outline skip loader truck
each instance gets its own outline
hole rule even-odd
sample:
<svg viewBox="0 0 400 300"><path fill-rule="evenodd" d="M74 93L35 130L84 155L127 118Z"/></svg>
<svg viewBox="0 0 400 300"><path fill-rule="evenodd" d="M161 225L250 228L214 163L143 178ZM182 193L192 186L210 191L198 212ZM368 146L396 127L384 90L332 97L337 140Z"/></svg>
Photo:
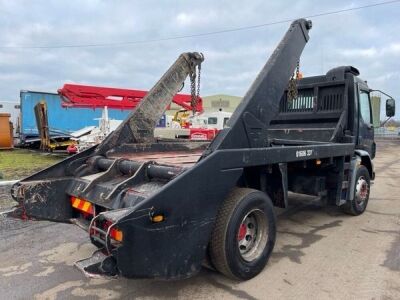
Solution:
<svg viewBox="0 0 400 300"><path fill-rule="evenodd" d="M40 220L73 223L86 230L92 243L99 248L92 256L75 264L88 275L123 276L133 278L156 278L177 279L190 277L197 273L205 261L212 267L226 276L239 280L248 280L262 271L271 255L276 237L276 220L273 207L288 207L288 191L318 196L327 204L340 206L346 214L359 215L365 211L370 193L371 182L374 178L373 159L376 151L368 84L358 77L359 71L350 65L332 69L324 75L299 79L294 76L303 49L309 39L311 21L299 19L293 22L226 125L211 142L154 138L155 125L189 75L192 82L192 94L196 100L196 75L204 57L198 53L183 53L161 78L120 126L100 144L18 182L11 189L12 196L19 204L14 215ZM387 116L394 116L394 99L386 101Z"/></svg>

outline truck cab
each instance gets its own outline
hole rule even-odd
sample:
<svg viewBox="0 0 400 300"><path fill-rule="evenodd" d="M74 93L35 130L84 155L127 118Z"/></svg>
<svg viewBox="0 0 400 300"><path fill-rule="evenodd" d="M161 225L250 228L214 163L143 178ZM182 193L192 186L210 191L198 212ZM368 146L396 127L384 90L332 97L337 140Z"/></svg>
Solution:
<svg viewBox="0 0 400 300"><path fill-rule="evenodd" d="M364 81L357 77L354 77L354 90L355 92L353 105L359 108L354 110L355 114L353 119L357 120L357 124L354 124L357 129L358 135L357 133L356 149L367 151L372 160L375 156L376 152L376 144L374 140L373 116L372 109L370 93L370 89L368 86L366 81Z"/></svg>
<svg viewBox="0 0 400 300"><path fill-rule="evenodd" d="M281 100L278 114L272 121L269 130L272 139L286 139L303 141L328 142L350 142L355 144L355 149L364 155L368 155L371 160L375 157L376 147L374 140L373 116L370 93L372 90L368 87L367 82L360 78L358 69L351 66L342 66L329 70L325 75L306 77L299 80L297 85L298 95L296 99L288 99L286 91ZM394 100L390 98L386 103L387 111L386 115L391 118L394 114Z"/></svg>

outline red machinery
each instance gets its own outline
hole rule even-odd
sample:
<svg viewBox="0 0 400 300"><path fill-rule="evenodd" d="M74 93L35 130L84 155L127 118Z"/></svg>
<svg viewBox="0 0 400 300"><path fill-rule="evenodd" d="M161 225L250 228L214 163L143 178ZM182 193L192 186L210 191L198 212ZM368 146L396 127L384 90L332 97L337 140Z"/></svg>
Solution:
<svg viewBox="0 0 400 300"><path fill-rule="evenodd" d="M106 106L109 108L130 110L136 107L147 93L147 91L126 89L82 85L72 84L65 84L58 92L63 101L61 106L66 107L97 108L102 108ZM172 102L180 106L186 110L193 110L191 102L191 95L181 94L174 95L174 97ZM193 111L201 113L203 109L202 99L199 97Z"/></svg>

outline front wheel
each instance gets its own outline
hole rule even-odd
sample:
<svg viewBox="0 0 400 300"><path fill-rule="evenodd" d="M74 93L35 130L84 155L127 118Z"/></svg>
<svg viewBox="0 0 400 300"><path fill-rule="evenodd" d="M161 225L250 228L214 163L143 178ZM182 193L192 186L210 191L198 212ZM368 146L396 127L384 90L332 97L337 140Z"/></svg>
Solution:
<svg viewBox="0 0 400 300"><path fill-rule="evenodd" d="M261 272L267 263L275 243L276 231L276 224L272 201L265 193L253 189L243 188L235 188L229 195L223 203L218 213L215 225L210 242L210 256L213 266L221 273L231 278L241 280L247 280L252 278Z"/></svg>
<svg viewBox="0 0 400 300"><path fill-rule="evenodd" d="M366 209L368 203L370 192L370 176L368 170L365 166L361 165L357 167L356 174L356 179L354 183L355 184L354 189L354 195L353 200L347 202L343 205L343 209L345 213L350 214L356 216L362 214Z"/></svg>

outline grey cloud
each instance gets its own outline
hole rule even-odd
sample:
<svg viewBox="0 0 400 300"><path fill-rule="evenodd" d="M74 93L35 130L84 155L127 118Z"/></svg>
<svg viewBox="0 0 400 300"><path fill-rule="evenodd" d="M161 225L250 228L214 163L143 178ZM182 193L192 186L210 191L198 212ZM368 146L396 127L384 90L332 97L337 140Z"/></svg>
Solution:
<svg viewBox="0 0 400 300"><path fill-rule="evenodd" d="M55 91L67 81L90 84L149 89L182 51L200 51L205 54L206 60L203 67L202 94L228 93L240 96L244 94L289 25L281 24L263 28L203 37L125 46L89 48L45 49L0 49L0 99L9 100L18 98L20 89L27 89ZM265 23L354 6L365 5L364 1L350 2L346 1L324 2L315 0L291 1L163 1L76 1L49 1L0 1L2 17L0 21L0 44L4 46L23 45L53 45L102 43L143 40L205 32ZM387 6L313 19L314 27L310 34L311 38L301 59L301 69L306 76L324 73L330 68L338 65L351 64L359 68L371 85L385 90L400 99L399 70L400 41L398 35L400 28L398 20L399 3Z"/></svg>

